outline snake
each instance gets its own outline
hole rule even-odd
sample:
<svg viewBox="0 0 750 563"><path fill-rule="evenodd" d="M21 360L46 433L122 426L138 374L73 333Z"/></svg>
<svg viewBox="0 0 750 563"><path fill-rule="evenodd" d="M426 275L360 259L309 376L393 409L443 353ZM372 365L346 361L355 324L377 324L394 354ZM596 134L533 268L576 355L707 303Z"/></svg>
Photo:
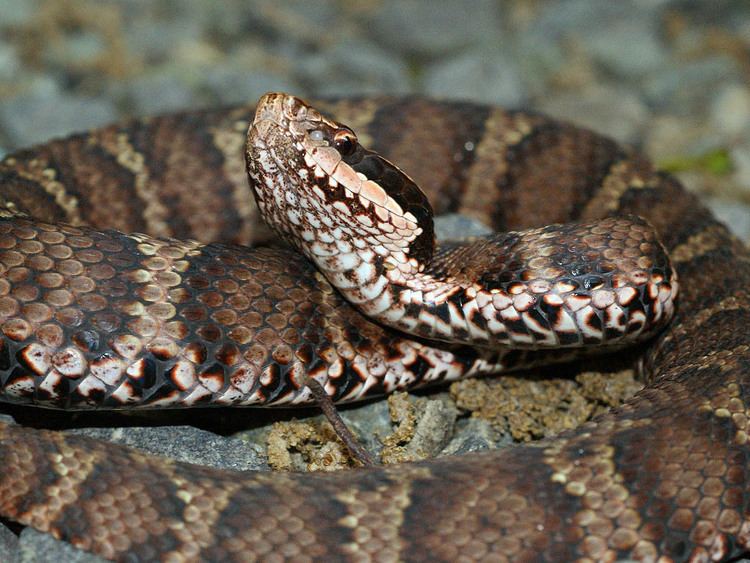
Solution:
<svg viewBox="0 0 750 563"><path fill-rule="evenodd" d="M478 374L490 374L568 358L591 347L613 351L636 341L648 344L640 357L646 387L623 405L577 428L528 445L399 465L366 467L329 474L233 472L172 461L94 439L0 422L0 517L28 525L108 559L127 561L398 561L615 561L718 561L741 555L749 545L747 432L750 256L746 247L673 177L658 170L637 151L582 128L534 113L470 103L410 98L371 97L305 102L291 95L269 94L257 105L190 112L123 122L16 152L0 162L0 400L25 405L68 410L297 405L312 401L308 380L317 380L334 401L344 402ZM433 212L469 215L498 230L498 234L434 246Z"/></svg>

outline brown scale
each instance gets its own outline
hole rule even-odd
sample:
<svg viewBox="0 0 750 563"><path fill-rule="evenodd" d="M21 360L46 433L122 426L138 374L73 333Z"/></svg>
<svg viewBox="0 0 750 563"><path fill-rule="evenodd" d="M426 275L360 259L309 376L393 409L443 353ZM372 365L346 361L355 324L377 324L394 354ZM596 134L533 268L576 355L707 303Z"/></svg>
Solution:
<svg viewBox="0 0 750 563"><path fill-rule="evenodd" d="M392 351L411 345L408 341L371 323L350 308L302 257L286 249L249 248L152 239L144 235L130 237L114 231L98 232L85 227L59 229L49 224L7 219L0 221L0 269L4 275L0 289L0 328L5 361L0 364L0 387L4 400L68 408L106 408L238 404L278 404L299 398L304 390L303 374L331 373L328 381L334 399L360 398L359 387L368 375L360 372L359 364L405 361ZM465 370L472 365L478 353L467 350L453 360ZM390 388L381 383L372 385L370 394L382 393ZM415 365L413 375L418 381L427 367ZM338 349L344 341L354 351L349 354Z"/></svg>
<svg viewBox="0 0 750 563"><path fill-rule="evenodd" d="M270 556L298 560L419 560L584 561L633 559L666 561L728 559L750 548L748 430L750 375L750 253L671 178L654 173L641 157L618 154L611 142L566 127L558 130L556 158L535 162L538 151L513 153L513 170L537 170L507 184L505 216L513 228L520 227L533 195L542 200L552 180L559 188L555 200L585 221L616 214L639 214L655 226L662 241L679 259L674 262L683 287L678 315L646 357L651 373L648 386L621 408L573 430L531 446L405 465L322 475L236 473L207 469L149 457L114 444L0 424L0 515L67 538L80 547L114 559L252 560ZM516 146L524 120L541 125L544 119L484 109L493 140L484 136L475 146ZM446 144L409 143L405 132L397 146L409 146L418 163L409 171L434 199L452 182L425 184L437 154L445 155ZM31 159L31 153L0 167L4 198L35 183L16 174ZM416 103L435 132L455 122L456 107L424 101ZM572 186L610 160L615 163L587 200L570 201ZM378 137L379 151L389 140L376 132L396 130L404 117L396 112L383 112L360 134ZM19 234L15 240L27 250L5 249L14 281L23 286L28 275L20 258L35 247ZM470 163L471 170L497 170L505 178L499 155L477 150ZM27 253L42 286L58 283L39 253ZM39 209L47 218L57 217L46 191L38 190ZM583 159L570 144L581 137L599 157ZM198 114L205 126L231 126L225 115ZM254 336L262 347L282 336L271 326ZM60 242L50 242L54 260L68 260ZM143 126L157 131L178 118L156 119ZM9 329L14 336L29 334L29 327L18 322ZM93 278L77 271L74 261L65 264L66 275ZM482 182L468 173L465 178L467 194ZM310 300L320 307L331 307L329 293ZM38 334L53 343L60 339L59 331L51 330ZM34 293L29 288L12 297L18 305ZM75 306L63 316L73 322L84 310ZM258 300L270 319L273 300ZM29 314L37 322L48 314L39 309ZM191 348L185 353L199 359L205 352ZM0 311L12 311L13 303L0 301ZM66 293L58 293L59 307L65 308ZM199 286L214 278L195 275ZM81 279L75 287L86 290L90 282ZM36 210L32 199L19 206ZM355 103L339 106L353 112ZM465 144L455 137L456 151ZM372 111L364 99L362 111ZM224 350L227 360L236 353Z"/></svg>
<svg viewBox="0 0 750 563"><path fill-rule="evenodd" d="M524 138L507 151L507 171L497 184L497 193L501 196L494 209L493 223L509 229L517 229L531 225L538 226L578 219L581 205L589 200L592 194L609 174L612 166L627 154L613 142L567 124L553 123L536 118L529 122L530 131ZM550 199L537 197L537 186L546 184L546 189L553 198L555 205L550 205Z"/></svg>
<svg viewBox="0 0 750 563"><path fill-rule="evenodd" d="M645 287L633 275L640 270L661 279L658 286L669 289L673 271L663 247L658 243L651 227L638 217L604 219L593 223L572 223L519 232L488 235L469 242L458 242L441 245L425 273L465 284L478 283L484 291L500 291L507 295L522 291L531 283L540 282L566 286L563 295L579 296L585 300L597 290L621 290L628 286L629 297L617 299L624 313L623 327L608 328L600 339L584 335L577 331L557 331L555 325L563 313L561 304L540 294L528 311L541 327L555 331L557 344L561 346L577 346L594 342L618 344L624 334L635 332L647 326L650 333L663 326L668 318L657 318L656 302ZM599 330L610 320L606 308L594 308L589 322ZM521 335L536 334L522 321L512 322L500 319L513 332ZM471 298L459 292L448 299L459 307ZM486 320L478 312L469 319L481 328L486 328ZM646 314L642 321L632 319L634 312ZM538 340L545 339L545 334L537 334ZM537 343L526 345L533 348Z"/></svg>
<svg viewBox="0 0 750 563"><path fill-rule="evenodd" d="M486 119L490 112L489 108L468 103L450 103L450 111L437 113L431 103L416 99L407 101L395 100L388 104L382 104L374 118L379 125L363 138L361 129L355 128L364 145L395 163L407 174L417 180L417 185L426 192L437 214L441 214L458 211L463 198L464 179L476 154L475 148L481 139ZM437 166L419 157L426 146L441 165ZM352 122L342 116L342 121L353 126ZM442 191L439 198L433 190Z"/></svg>
<svg viewBox="0 0 750 563"><path fill-rule="evenodd" d="M515 282L543 279L550 281L573 274L581 277L580 288L592 285L602 286L605 282L593 278L623 276L638 268L659 270L666 279L671 277L669 261L649 225L637 217L605 219L596 223L571 223L522 232L514 232L485 236L469 244L449 244L442 248L427 272L440 277L449 276L464 282L479 280L482 285L492 289ZM553 239L548 238L548 234L555 234Z"/></svg>

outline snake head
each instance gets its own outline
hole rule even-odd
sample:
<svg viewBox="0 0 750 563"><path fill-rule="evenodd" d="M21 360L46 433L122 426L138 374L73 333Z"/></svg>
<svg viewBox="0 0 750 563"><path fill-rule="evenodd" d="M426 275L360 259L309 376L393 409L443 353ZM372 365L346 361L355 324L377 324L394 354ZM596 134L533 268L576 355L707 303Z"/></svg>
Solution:
<svg viewBox="0 0 750 563"><path fill-rule="evenodd" d="M380 268L419 271L431 260L434 248L433 211L424 194L409 177L386 159L362 146L353 130L328 118L299 98L284 93L268 93L258 103L254 120L248 132L246 151L247 170L260 211L265 220L279 235L302 251L325 271L338 271L344 277L357 274L345 272L363 263L361 254L375 253L375 257L365 261Z"/></svg>

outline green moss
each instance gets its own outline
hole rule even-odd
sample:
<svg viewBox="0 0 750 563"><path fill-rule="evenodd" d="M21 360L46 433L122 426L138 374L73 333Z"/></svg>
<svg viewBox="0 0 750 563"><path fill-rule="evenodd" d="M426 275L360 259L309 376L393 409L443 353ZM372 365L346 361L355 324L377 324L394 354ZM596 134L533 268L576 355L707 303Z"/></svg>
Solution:
<svg viewBox="0 0 750 563"><path fill-rule="evenodd" d="M658 163L659 168L668 172L675 173L691 171L708 173L719 176L727 175L732 172L733 167L731 157L728 150L724 148L718 148L699 155L673 158L664 160Z"/></svg>

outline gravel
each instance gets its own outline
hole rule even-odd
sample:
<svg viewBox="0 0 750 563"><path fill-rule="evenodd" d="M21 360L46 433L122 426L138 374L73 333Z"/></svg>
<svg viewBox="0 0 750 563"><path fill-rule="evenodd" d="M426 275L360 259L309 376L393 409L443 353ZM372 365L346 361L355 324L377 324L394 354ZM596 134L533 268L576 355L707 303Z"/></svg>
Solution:
<svg viewBox="0 0 750 563"><path fill-rule="evenodd" d="M750 90L745 84L731 83L722 87L714 97L710 109L710 118L714 126L721 132L729 137L747 137L748 130L750 130Z"/></svg>
<svg viewBox="0 0 750 563"><path fill-rule="evenodd" d="M636 93L626 87L602 84L592 86L576 92L566 92L548 98L539 104L541 110L555 116L590 128L624 143L637 143L650 122L651 114L647 107Z"/></svg>
<svg viewBox="0 0 750 563"><path fill-rule="evenodd" d="M17 563L19 551L19 538L8 528L4 526L0 526L0 561L8 563Z"/></svg>
<svg viewBox="0 0 750 563"><path fill-rule="evenodd" d="M56 83L46 78L38 78L28 92L5 99L0 106L0 128L3 137L9 140L12 146L27 146L74 132L106 124L117 118L117 113L112 101L104 98L72 95L59 89Z"/></svg>
<svg viewBox="0 0 750 563"><path fill-rule="evenodd" d="M493 40L503 26L503 15L499 4L491 0L475 0L469 3L456 2L452 0L436 0L425 2L418 0L386 0L369 21L374 38L394 52L403 56L431 59L451 54L463 49L470 45L480 45Z"/></svg>
<svg viewBox="0 0 750 563"><path fill-rule="evenodd" d="M734 82L743 80L743 75L737 63L727 55L717 53L717 55L677 65L668 64L648 76L643 82L643 95L648 104L665 113L675 113L684 117L698 111L702 113L710 106L712 98L715 94L717 84L729 80Z"/></svg>
<svg viewBox="0 0 750 563"><path fill-rule="evenodd" d="M17 559L18 563L50 563L63 561L67 563L104 563L105 560L95 555L78 550L68 543L54 539L51 535L38 532L32 528L26 528L20 533Z"/></svg>
<svg viewBox="0 0 750 563"><path fill-rule="evenodd" d="M522 105L527 96L520 69L511 56L497 49L480 47L461 54L454 58L446 58L427 67L423 78L424 90L427 94L438 97L471 100L514 107Z"/></svg>
<svg viewBox="0 0 750 563"><path fill-rule="evenodd" d="M381 47L366 42L354 41L347 43L337 43L316 53L301 57L295 67L299 79L316 95L338 96L342 91L354 94L373 94L385 92L396 93L408 93L411 89L410 78L407 65L403 62L393 58Z"/></svg>

